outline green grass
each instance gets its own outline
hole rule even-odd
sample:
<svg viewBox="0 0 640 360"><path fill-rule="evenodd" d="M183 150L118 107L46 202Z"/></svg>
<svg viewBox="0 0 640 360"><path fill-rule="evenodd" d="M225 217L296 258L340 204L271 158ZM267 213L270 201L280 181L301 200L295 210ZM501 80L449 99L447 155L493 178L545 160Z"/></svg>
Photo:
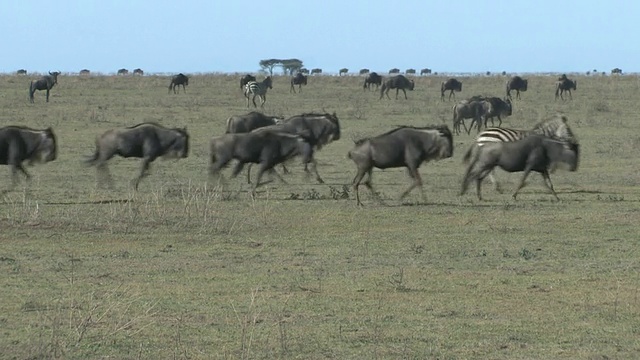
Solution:
<svg viewBox="0 0 640 360"><path fill-rule="evenodd" d="M55 162L28 168L34 179L0 198L0 352L2 358L233 359L324 358L491 359L634 359L640 357L638 220L640 216L639 166L640 132L637 77L580 77L572 101L554 101L553 77L529 76L529 87L503 126L526 129L558 111L566 114L581 143L582 159L577 173L559 171L551 176L561 202L545 191L540 175L533 174L516 202L510 198L520 175L497 172L506 193L498 194L486 183L483 203L476 200L475 191L459 198L463 154L474 137L456 136L454 158L422 166L426 203L416 189L403 202L396 199L410 183L404 169L374 170L373 181L385 204L379 204L362 188L363 208L356 207L350 184L356 168L346 156L354 138L382 133L395 125L451 124L453 102L440 102L440 76L416 78L416 87L407 100L378 100L379 93L363 91L361 77L311 77L301 94L289 94L288 78L276 76L273 90L269 90L265 113L287 116L310 111L336 111L342 126L342 138L316 154L325 185L305 179L300 165L290 165L289 184L274 182L260 188L256 201L251 199L243 176L228 180L224 190L206 182L209 137L223 133L227 117L247 111L239 86L239 75L200 75L192 78L185 94L167 95L168 77L60 77L47 105L42 92L36 93L35 105L28 102L28 77L0 76L0 125L53 126L59 141L59 157ZM152 120L167 126L186 126L192 137L190 158L155 162L136 194L129 185L139 166L138 160L115 158L109 163L117 190L96 189L94 169L82 165L83 156L92 154L95 136L108 129ZM506 77L465 77L459 99L478 94L503 96ZM0 187L7 187L11 178L7 166L0 168Z"/></svg>

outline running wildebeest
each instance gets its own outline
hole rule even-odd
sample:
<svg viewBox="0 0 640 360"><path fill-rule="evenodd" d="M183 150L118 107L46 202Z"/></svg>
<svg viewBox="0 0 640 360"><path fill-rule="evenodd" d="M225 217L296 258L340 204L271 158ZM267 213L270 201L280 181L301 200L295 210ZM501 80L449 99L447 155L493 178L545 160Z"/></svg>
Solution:
<svg viewBox="0 0 640 360"><path fill-rule="evenodd" d="M424 75L431 74L432 72L432 70L428 68L423 68L425 69L421 69L420 74L420 75Z"/></svg>
<svg viewBox="0 0 640 360"><path fill-rule="evenodd" d="M126 75L130 72L127 70L128 69L122 68L117 71L117 75Z"/></svg>
<svg viewBox="0 0 640 360"><path fill-rule="evenodd" d="M450 101L452 96L453 96L455 101L455 95L454 91L458 91L458 92L462 91L462 83L456 79L455 78L451 78L441 83L441 100L444 101L445 95L445 91L450 91L449 98Z"/></svg>
<svg viewBox="0 0 640 360"><path fill-rule="evenodd" d="M80 69L79 75L82 76L86 76L90 75L90 70L86 69L82 69L81 71Z"/></svg>
<svg viewBox="0 0 640 360"><path fill-rule="evenodd" d="M260 181L264 172L272 170L275 165L282 163L296 156L301 155L305 164L312 161L313 147L307 142L303 136L292 134L271 129L262 131L258 130L249 133L229 134L211 138L210 143L210 157L209 174L210 178L216 175L234 158L238 161L232 173L232 178L236 177L241 171L246 163L255 163L260 165L257 178L252 187L252 196L255 196L256 188L261 185Z"/></svg>
<svg viewBox="0 0 640 360"><path fill-rule="evenodd" d="M339 76L342 76L343 74L347 75L348 73L348 68L343 68L339 70Z"/></svg>
<svg viewBox="0 0 640 360"><path fill-rule="evenodd" d="M371 90L372 86L370 85L376 85L376 91L378 88L382 83L383 78L375 72L370 72L372 73L368 73L366 77L364 82L363 89L367 89Z"/></svg>
<svg viewBox="0 0 640 360"><path fill-rule="evenodd" d="M370 72L369 69L363 68L364 69L360 69L359 72L360 75L368 74Z"/></svg>
<svg viewBox="0 0 640 360"><path fill-rule="evenodd" d="M560 78L559 78L555 85L556 86L555 95L555 99L557 100L559 96L563 101L564 99L563 94L566 90L569 94L570 99L572 99L572 95L571 90L576 90L577 85L577 81L572 80L568 79L565 74Z"/></svg>
<svg viewBox="0 0 640 360"><path fill-rule="evenodd" d="M179 86L182 85L183 87L183 92L186 93L186 86L188 86L189 82L189 78L185 75L181 73L178 74L172 77L171 82L169 86L169 93L172 89L173 90L174 94L179 93ZM178 91L176 91L176 87L178 87Z"/></svg>
<svg viewBox="0 0 640 360"><path fill-rule="evenodd" d="M398 98L399 90L402 90L406 99L408 99L406 93L406 89L410 90L410 91L414 90L415 84L413 80L408 80L405 76L401 75L397 75L388 79L382 84L381 88L380 97L381 100L385 94L390 99L388 92L392 89L396 89L396 101Z"/></svg>
<svg viewBox="0 0 640 360"><path fill-rule="evenodd" d="M36 90L46 90L46 102L49 102L49 97L50 91L57 83L57 78L60 74L59 70L55 72L49 72L49 75L46 75L37 80L31 81L30 85L29 94L30 102L34 104L34 94Z"/></svg>
<svg viewBox="0 0 640 360"><path fill-rule="evenodd" d="M615 68L611 70L611 74L617 74L622 75L622 70L619 68Z"/></svg>
<svg viewBox="0 0 640 360"><path fill-rule="evenodd" d="M137 68L133 70L133 75L144 75L144 73L142 69L138 68Z"/></svg>
<svg viewBox="0 0 640 360"><path fill-rule="evenodd" d="M301 93L301 86L303 85L307 85L307 76L303 75L302 73L298 72L293 78L292 76L290 83L291 83L290 92L296 93L296 91L294 87L294 85L298 85L298 89Z"/></svg>
<svg viewBox="0 0 640 360"><path fill-rule="evenodd" d="M466 131L468 135L473 127L474 122L481 124L486 113L486 109L483 103L483 100L466 100L456 104L453 108L453 130L456 135L460 135L460 123L464 126L465 131ZM465 119L473 119L470 127L468 130L464 122Z"/></svg>
<svg viewBox="0 0 640 360"><path fill-rule="evenodd" d="M240 89L243 90L244 90L246 84L250 82L251 81L256 81L256 77L252 75L248 74L247 74L240 78Z"/></svg>
<svg viewBox="0 0 640 360"><path fill-rule="evenodd" d="M282 122L283 118L275 116L267 116L262 113L256 111L252 111L244 115L234 115L228 118L226 122L226 133L246 133L262 127L275 125Z"/></svg>
<svg viewBox="0 0 640 360"><path fill-rule="evenodd" d="M388 73L391 74L398 74L400 73L400 69L396 68L391 68L393 69L390 69Z"/></svg>
<svg viewBox="0 0 640 360"><path fill-rule="evenodd" d="M56 137L51 128L40 130L19 126L7 126L0 129L0 165L7 165L11 166L12 180L11 190L17 184L18 180L17 175L19 169L29 181L30 176L25 169L22 164L27 159L30 165L35 162L49 162L55 160L57 155L57 146ZM6 190L1 192L3 193L10 190Z"/></svg>
<svg viewBox="0 0 640 360"><path fill-rule="evenodd" d="M116 155L126 158L132 157L137 158L142 158L142 163L139 174L132 182L136 190L141 179L146 176L151 162L159 157L170 158L187 158L189 151L189 135L186 128L168 128L152 122L145 122L131 127L111 129L96 137L96 148L94 154L86 159L86 163L96 166L99 184L104 178L111 187L112 181L107 165L107 161Z"/></svg>
<svg viewBox="0 0 640 360"><path fill-rule="evenodd" d="M18 69L20 70L17 70L16 74L19 75L27 75L27 70L23 69Z"/></svg>
<svg viewBox="0 0 640 360"><path fill-rule="evenodd" d="M506 96L512 101L511 90L516 90L516 99L520 99L520 91L527 91L528 84L528 80L524 79L519 76L515 76L506 82Z"/></svg>
<svg viewBox="0 0 640 360"><path fill-rule="evenodd" d="M311 70L310 74L312 75L316 74L320 74L322 73L322 69L318 68L315 68Z"/></svg>
<svg viewBox="0 0 640 360"><path fill-rule="evenodd" d="M368 177L364 183L371 192L375 195L372 184L372 172L373 168L385 169L389 168L406 167L413 181L410 187L403 192L399 199L403 199L414 187L420 187L424 201L424 191L422 187L422 180L418 170L420 165L424 162L448 158L453 155L453 141L451 132L446 125L419 127L402 126L380 135L355 141L355 147L348 153L348 157L354 161L357 167L357 173L353 180L353 184L356 195L357 205L361 205L358 188L364 176L368 173Z"/></svg>
<svg viewBox="0 0 640 360"><path fill-rule="evenodd" d="M543 176L545 185L552 193L558 201L559 199L554 189L549 176L549 170L552 165L558 163L567 163L570 167L569 171L576 171L579 163L579 145L576 143L563 141L538 135L532 135L514 142L501 142L487 143L480 147L472 145L464 156L465 160L471 159L463 179L460 195L465 194L471 181L476 180L478 200L482 200L481 191L481 184L484 178L488 176L495 167L499 167L508 172L524 172L519 185L513 195L514 201L520 189L525 185L525 181L531 171L538 172Z"/></svg>
<svg viewBox="0 0 640 360"><path fill-rule="evenodd" d="M259 97L261 101L261 107L264 107L266 100L266 94L268 89L272 89L272 78L268 75L262 82L252 81L248 82L245 86L244 92L247 102L247 107L249 107L249 101L252 95L253 95L252 99L254 107L258 107L255 101L255 97Z"/></svg>

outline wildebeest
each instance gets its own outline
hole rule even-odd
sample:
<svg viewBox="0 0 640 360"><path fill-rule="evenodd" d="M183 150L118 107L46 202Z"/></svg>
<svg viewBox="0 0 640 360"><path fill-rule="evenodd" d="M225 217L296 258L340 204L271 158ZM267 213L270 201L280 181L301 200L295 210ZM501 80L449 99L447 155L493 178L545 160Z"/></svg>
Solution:
<svg viewBox="0 0 640 360"><path fill-rule="evenodd" d="M423 68L425 69L421 69L420 74L420 75L424 75L431 74L432 72L432 70L428 68Z"/></svg>
<svg viewBox="0 0 640 360"><path fill-rule="evenodd" d="M363 89L367 89L371 90L372 86L372 85L376 85L376 91L378 88L382 83L383 78L375 72L370 72L372 73L368 73L366 77L364 82Z"/></svg>
<svg viewBox="0 0 640 360"><path fill-rule="evenodd" d="M18 69L20 70L17 70L16 74L19 75L27 75L27 70L23 69Z"/></svg>
<svg viewBox="0 0 640 360"><path fill-rule="evenodd" d="M171 82L169 86L169 93L172 89L174 93L174 94L179 93L179 86L182 85L183 87L183 92L186 93L186 86L188 86L189 82L189 77L181 73L178 74L172 77ZM176 91L176 87L178 87L178 91Z"/></svg>
<svg viewBox="0 0 640 360"><path fill-rule="evenodd" d="M412 127L402 126L380 135L355 141L355 147L348 153L348 157L356 163L357 173L353 180L353 184L356 195L357 204L361 205L358 188L364 176L368 173L368 177L364 183L373 195L372 172L373 168L385 169L389 168L406 167L413 181L410 187L403 192L400 199L404 198L413 188L420 187L424 200L424 192L422 186L422 180L418 170L419 166L424 162L448 158L453 155L453 141L451 132L446 125L423 127Z"/></svg>
<svg viewBox="0 0 640 360"><path fill-rule="evenodd" d="M255 108L257 106L255 99L258 95L261 101L261 107L264 107L266 100L266 94L268 89L272 89L272 78L268 75L262 82L252 81L248 82L245 86L244 92L247 102L247 107L249 107L249 100L253 94L252 100Z"/></svg>
<svg viewBox="0 0 640 360"><path fill-rule="evenodd" d="M57 77L61 73L57 71L55 72L49 72L49 75L46 75L37 80L31 81L30 85L29 94L30 102L33 103L34 101L34 94L36 90L46 90L46 102L49 102L49 97L50 91L57 83Z"/></svg>
<svg viewBox="0 0 640 360"><path fill-rule="evenodd" d="M508 99L503 100L497 97L481 97L481 100L485 102L484 109L484 126L487 127L487 121L491 120L493 127L494 123L493 117L497 117L499 121L498 127L502 125L502 120L501 115L506 117L512 115L512 102ZM478 124L478 130L480 130L481 124Z"/></svg>
<svg viewBox="0 0 640 360"><path fill-rule="evenodd" d="M555 99L557 100L559 96L563 101L564 99L563 94L566 90L569 94L570 99L572 99L572 95L571 90L576 90L577 85L577 81L571 80L565 77L567 76L563 74L563 77L559 78L555 85L556 88L555 93Z"/></svg>
<svg viewBox="0 0 640 360"><path fill-rule="evenodd" d="M240 89L243 90L244 90L246 84L251 81L256 81L256 77L252 75L249 74L243 75L240 80Z"/></svg>
<svg viewBox="0 0 640 360"><path fill-rule="evenodd" d="M291 83L290 92L296 93L296 91L294 87L294 85L298 85L298 89L301 93L301 86L303 85L307 85L307 76L303 75L302 73L298 72L293 78L292 76L290 83Z"/></svg>
<svg viewBox="0 0 640 360"><path fill-rule="evenodd" d="M313 148L302 136L270 129L265 131L256 131L248 133L230 134L214 137L210 141L210 159L209 174L210 178L216 175L233 159L238 161L232 173L232 178L237 176L241 171L246 163L255 163L260 165L257 178L252 187L252 195L254 197L256 188L261 185L260 181L264 172L272 170L275 165L282 163L296 156L301 155L305 165L312 160Z"/></svg>
<svg viewBox="0 0 640 360"><path fill-rule="evenodd" d="M126 158L132 157L137 158L142 158L142 164L138 176L132 181L136 190L141 179L146 176L151 162L159 157L172 158L187 158L189 151L189 135L186 128L168 128L152 122L145 122L131 127L111 129L96 137L96 148L94 154L86 159L87 164L96 166L99 184L104 179L111 186L112 182L107 165L107 161L116 155Z"/></svg>
<svg viewBox="0 0 640 360"><path fill-rule="evenodd" d="M253 111L243 115L234 115L228 118L226 122L226 133L246 133L262 127L275 125L283 121L282 117L272 116L268 116L260 112Z"/></svg>
<svg viewBox="0 0 640 360"><path fill-rule="evenodd" d="M445 95L445 91L450 91L449 98L450 101L452 96L453 96L455 100L455 95L454 91L458 91L458 92L462 91L462 83L456 79L455 78L451 78L441 83L441 100L444 101Z"/></svg>
<svg viewBox="0 0 640 360"><path fill-rule="evenodd" d="M611 70L611 74L617 74L622 75L622 70L619 68L615 68Z"/></svg>
<svg viewBox="0 0 640 360"><path fill-rule="evenodd" d="M393 68L389 70L388 73L391 74L398 74L400 73L400 69L396 68Z"/></svg>
<svg viewBox="0 0 640 360"><path fill-rule="evenodd" d="M407 69L405 72L405 74L409 75L410 74L414 75L416 74L416 70L414 69Z"/></svg>
<svg viewBox="0 0 640 360"><path fill-rule="evenodd" d="M28 180L30 176L25 169L22 164L27 159L30 164L36 162L47 162L55 160L57 155L57 147L56 136L51 128L40 130L19 126L7 126L0 129L0 165L7 165L11 166L12 180L11 190L17 184L18 180L17 175L19 169Z"/></svg>
<svg viewBox="0 0 640 360"><path fill-rule="evenodd" d="M339 76L342 76L344 73L345 75L348 74L348 68L343 68L339 70Z"/></svg>
<svg viewBox="0 0 640 360"><path fill-rule="evenodd" d="M81 71L80 69L79 75L83 76L87 76L90 75L90 70L86 69L82 69Z"/></svg>
<svg viewBox="0 0 640 360"><path fill-rule="evenodd" d="M144 75L144 71L142 69L138 68L137 68L133 70L133 75Z"/></svg>
<svg viewBox="0 0 640 360"><path fill-rule="evenodd" d="M360 76L361 75L368 74L370 72L369 69L365 68L361 69L359 71Z"/></svg>
<svg viewBox="0 0 640 360"><path fill-rule="evenodd" d="M130 72L127 70L128 69L122 68L117 71L117 75L126 75Z"/></svg>
<svg viewBox="0 0 640 360"><path fill-rule="evenodd" d="M460 135L460 123L464 126L465 131L469 134L474 122L481 124L484 117L486 113L486 109L483 105L483 100L475 101L477 100L469 101L465 100L457 104L453 108L453 131L456 135ZM470 128L468 130L464 122L465 119L473 119L472 123Z"/></svg>
<svg viewBox="0 0 640 360"><path fill-rule="evenodd" d="M322 69L318 68L315 68L311 70L310 74L312 75L316 74L320 74L322 73Z"/></svg>
<svg viewBox="0 0 640 360"><path fill-rule="evenodd" d="M308 69L303 67L304 68L300 68L298 72L303 74L307 75L311 72Z"/></svg>
<svg viewBox="0 0 640 360"><path fill-rule="evenodd" d="M388 79L382 84L380 94L380 99L382 99L385 94L390 99L388 93L390 89L396 89L396 99L398 99L399 90L402 90L406 99L407 99L406 90L407 89L411 91L414 90L415 84L413 80L408 80L405 76L401 75L397 75Z"/></svg>
<svg viewBox="0 0 640 360"><path fill-rule="evenodd" d="M519 76L514 76L506 82L506 96L512 101L511 90L516 90L516 99L520 99L520 91L527 91L528 84L528 80L524 79Z"/></svg>
<svg viewBox="0 0 640 360"><path fill-rule="evenodd" d="M549 176L549 169L553 164L564 163L570 165L570 171L576 171L579 163L579 147L577 143L568 142L537 135L533 135L514 142L508 142L488 143L480 147L472 146L465 155L465 160L472 158L464 175L460 195L464 194L467 190L469 183L476 180L478 200L482 200L481 193L481 184L483 179L490 174L495 167L499 167L508 172L524 172L519 185L512 196L516 199L518 192L525 184L525 180L531 171L539 172L543 177L545 185L552 193L558 201L559 199L554 189Z"/></svg>

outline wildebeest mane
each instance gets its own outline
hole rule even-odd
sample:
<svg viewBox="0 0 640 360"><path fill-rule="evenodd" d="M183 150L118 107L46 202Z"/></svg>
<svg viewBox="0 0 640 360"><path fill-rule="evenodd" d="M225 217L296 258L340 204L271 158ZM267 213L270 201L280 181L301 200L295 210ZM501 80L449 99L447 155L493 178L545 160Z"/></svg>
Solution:
<svg viewBox="0 0 640 360"><path fill-rule="evenodd" d="M367 137L355 140L354 141L355 145L359 145L370 139L386 136L402 129L427 130L438 130L441 134L443 136L447 137L452 142L452 134L449 128L445 125L430 125L419 127L407 125L397 125L396 127L382 134L377 135L373 137Z"/></svg>

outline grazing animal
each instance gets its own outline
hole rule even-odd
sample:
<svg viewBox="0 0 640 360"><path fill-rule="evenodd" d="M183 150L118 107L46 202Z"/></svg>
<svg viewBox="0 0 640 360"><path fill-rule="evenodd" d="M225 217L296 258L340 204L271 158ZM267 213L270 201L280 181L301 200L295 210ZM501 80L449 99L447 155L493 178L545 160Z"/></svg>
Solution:
<svg viewBox="0 0 640 360"><path fill-rule="evenodd" d="M19 75L27 75L27 70L23 69L18 69L20 70L17 70L16 74Z"/></svg>
<svg viewBox="0 0 640 360"><path fill-rule="evenodd" d="M427 75L432 73L432 70L428 68L423 68L425 69L421 69L420 74L421 75Z"/></svg>
<svg viewBox="0 0 640 360"><path fill-rule="evenodd" d="M465 100L457 104L453 107L453 130L456 135L460 135L460 125L463 124L465 131L469 134L474 122L481 124L484 117L486 113L486 110L482 100L478 101L474 100L470 101ZM468 130L465 124L464 125L464 120L469 118L473 120L469 129Z"/></svg>
<svg viewBox="0 0 640 360"><path fill-rule="evenodd" d="M478 134L473 146L477 147L481 147L488 143L503 142L512 142L520 140L532 135L539 135L557 139L568 142L577 143L577 139L574 134L573 130L569 126L567 117L562 115L556 115L537 124L530 130L520 130L505 128L488 128ZM491 172L488 177L493 184L496 191L500 192L499 184ZM468 158L465 158L464 162L468 162Z"/></svg>
<svg viewBox="0 0 640 360"><path fill-rule="evenodd" d="M178 74L172 77L171 82L169 86L169 91L170 93L172 89L174 93L174 94L179 93L179 86L182 85L183 87L183 92L186 93L186 86L188 86L189 82L189 77L181 73ZM176 87L178 87L178 89L176 92Z"/></svg>
<svg viewBox="0 0 640 360"><path fill-rule="evenodd" d="M295 76L291 78L291 83L290 92L296 93L296 91L294 87L294 85L298 85L298 89L301 93L301 86L303 85L307 85L307 76L306 76L299 72Z"/></svg>
<svg viewBox="0 0 640 360"><path fill-rule="evenodd" d="M356 163L357 173L353 180L353 185L356 195L357 205L362 205L359 195L359 186L364 176L368 173L368 177L363 184L375 195L372 184L372 172L373 168L385 169L389 168L406 167L413 182L410 187L403 192L400 199L404 198L414 187L420 187L424 200L424 192L422 186L422 180L418 170L419 166L424 162L448 158L453 155L453 141L451 132L446 125L424 127L412 127L402 126L375 137L362 139L355 142L355 147L348 153L348 157Z"/></svg>
<svg viewBox="0 0 640 360"><path fill-rule="evenodd" d="M133 75L144 75L144 71L142 69L138 68L137 68L133 70Z"/></svg>
<svg viewBox="0 0 640 360"><path fill-rule="evenodd" d="M264 107L266 100L266 94L268 89L272 89L272 78L268 75L262 82L250 81L245 85L244 94L246 98L247 102L247 107L249 107L249 101L252 95L252 99L254 107L258 107L255 101L255 97L259 97L261 101L261 107Z"/></svg>
<svg viewBox="0 0 640 360"><path fill-rule="evenodd" d="M247 74L240 78L240 89L243 90L244 90L246 84L250 82L251 81L256 81L256 77L252 75L248 74Z"/></svg>
<svg viewBox="0 0 640 360"><path fill-rule="evenodd" d="M82 69L79 73L79 75L83 76L87 76L90 75L90 70L86 69Z"/></svg>
<svg viewBox="0 0 640 360"><path fill-rule="evenodd" d="M559 96L563 100L565 100L563 94L566 90L568 93L571 100L572 96L571 89L576 90L577 84L577 79L576 81L566 78L566 75L562 74L564 75L556 81L555 99L557 100Z"/></svg>
<svg viewBox="0 0 640 360"><path fill-rule="evenodd" d="M124 68L117 70L117 75L126 75L130 72L126 69Z"/></svg>
<svg viewBox="0 0 640 360"><path fill-rule="evenodd" d="M506 82L506 95L508 99L512 100L511 90L516 90L516 99L521 99L520 91L527 91L528 84L528 80L524 79L519 76L514 76Z"/></svg>
<svg viewBox="0 0 640 360"><path fill-rule="evenodd" d="M146 122L131 127L111 129L96 137L96 148L94 154L86 158L86 163L97 167L98 182L105 180L112 187L112 180L107 165L107 161L117 154L125 158L133 157L142 159L142 164L138 175L133 181L134 188L138 190L138 185L142 178L148 175L149 166L157 157L174 158L187 158L189 151L189 135L186 128L168 128L152 122Z"/></svg>
<svg viewBox="0 0 640 360"><path fill-rule="evenodd" d="M346 75L348 74L348 68L343 68L339 70L339 76L342 76L343 74Z"/></svg>
<svg viewBox="0 0 640 360"><path fill-rule="evenodd" d="M390 89L396 89L396 101L398 97L399 90L402 90L406 99L408 99L406 93L406 89L410 90L410 91L414 90L415 84L413 80L408 80L405 76L401 75L397 75L390 78L385 81L382 85L380 93L380 98L381 100L385 94L390 100L388 93Z"/></svg>
<svg viewBox="0 0 640 360"><path fill-rule="evenodd" d="M226 133L246 133L262 127L275 125L282 122L282 118L274 116L268 116L259 112L253 111L243 115L234 115L228 118L226 122Z"/></svg>
<svg viewBox="0 0 640 360"><path fill-rule="evenodd" d="M310 73L311 75L318 74L322 74L322 69L318 68L313 68L315 69L312 69Z"/></svg>
<svg viewBox="0 0 640 360"><path fill-rule="evenodd" d="M18 169L25 176L27 180L31 178L21 163L28 159L29 164L36 162L49 162L55 160L57 156L57 147L56 136L51 128L40 130L19 126L8 126L0 128L0 165L8 165L11 167L12 183L10 190L14 188L18 181Z"/></svg>
<svg viewBox="0 0 640 360"><path fill-rule="evenodd" d="M60 72L49 72L49 75L46 75L37 80L31 81L30 85L29 94L30 102L34 104L34 94L36 90L46 90L46 102L49 102L49 97L50 91L57 83L57 78Z"/></svg>
<svg viewBox="0 0 640 360"><path fill-rule="evenodd" d="M367 89L371 90L372 86L372 85L376 85L376 91L378 88L382 83L383 78L375 72L371 72L365 77L364 86L363 84L363 89Z"/></svg>
<svg viewBox="0 0 640 360"><path fill-rule="evenodd" d="M441 83L441 100L444 101L445 95L445 91L450 91L449 98L450 101L451 99L452 95L455 101L455 95L454 91L458 91L458 92L462 91L462 83L456 79L455 78L451 78Z"/></svg>
<svg viewBox="0 0 640 360"><path fill-rule="evenodd" d="M519 185L513 195L514 201L519 191L525 185L525 181L531 171L539 172L543 177L545 185L552 193L558 201L559 199L550 180L549 172L552 164L565 163L570 166L570 171L576 171L579 163L579 145L576 143L563 141L538 135L533 135L514 142L504 142L490 143L478 148L471 147L465 156L465 159L472 158L464 175L460 195L465 194L471 181L476 180L478 200L482 200L481 191L481 184L484 178L488 176L495 167L499 167L508 172L524 172ZM470 155L471 151L475 154Z"/></svg>
<svg viewBox="0 0 640 360"><path fill-rule="evenodd" d="M416 70L414 69L407 69L405 72L405 74L409 75L410 74L414 75L416 74Z"/></svg>
<svg viewBox="0 0 640 360"><path fill-rule="evenodd" d="M370 70L365 68L359 70L359 74L362 75L369 74Z"/></svg>
<svg viewBox="0 0 640 360"><path fill-rule="evenodd" d="M391 74L398 74L400 73L400 69L396 68L391 68L393 69L390 69L388 73Z"/></svg>
<svg viewBox="0 0 640 360"><path fill-rule="evenodd" d="M305 164L312 161L313 148L302 136L274 130L264 130L247 133L230 134L214 137L210 140L210 158L209 175L211 179L234 158L238 161L232 173L232 178L237 176L242 170L246 163L255 163L260 165L257 178L252 187L252 196L255 196L256 188L261 185L260 181L264 172L272 170L275 165L282 163L296 156L301 155Z"/></svg>
<svg viewBox="0 0 640 360"><path fill-rule="evenodd" d="M622 75L622 70L619 68L615 68L611 70L611 74L617 74Z"/></svg>

